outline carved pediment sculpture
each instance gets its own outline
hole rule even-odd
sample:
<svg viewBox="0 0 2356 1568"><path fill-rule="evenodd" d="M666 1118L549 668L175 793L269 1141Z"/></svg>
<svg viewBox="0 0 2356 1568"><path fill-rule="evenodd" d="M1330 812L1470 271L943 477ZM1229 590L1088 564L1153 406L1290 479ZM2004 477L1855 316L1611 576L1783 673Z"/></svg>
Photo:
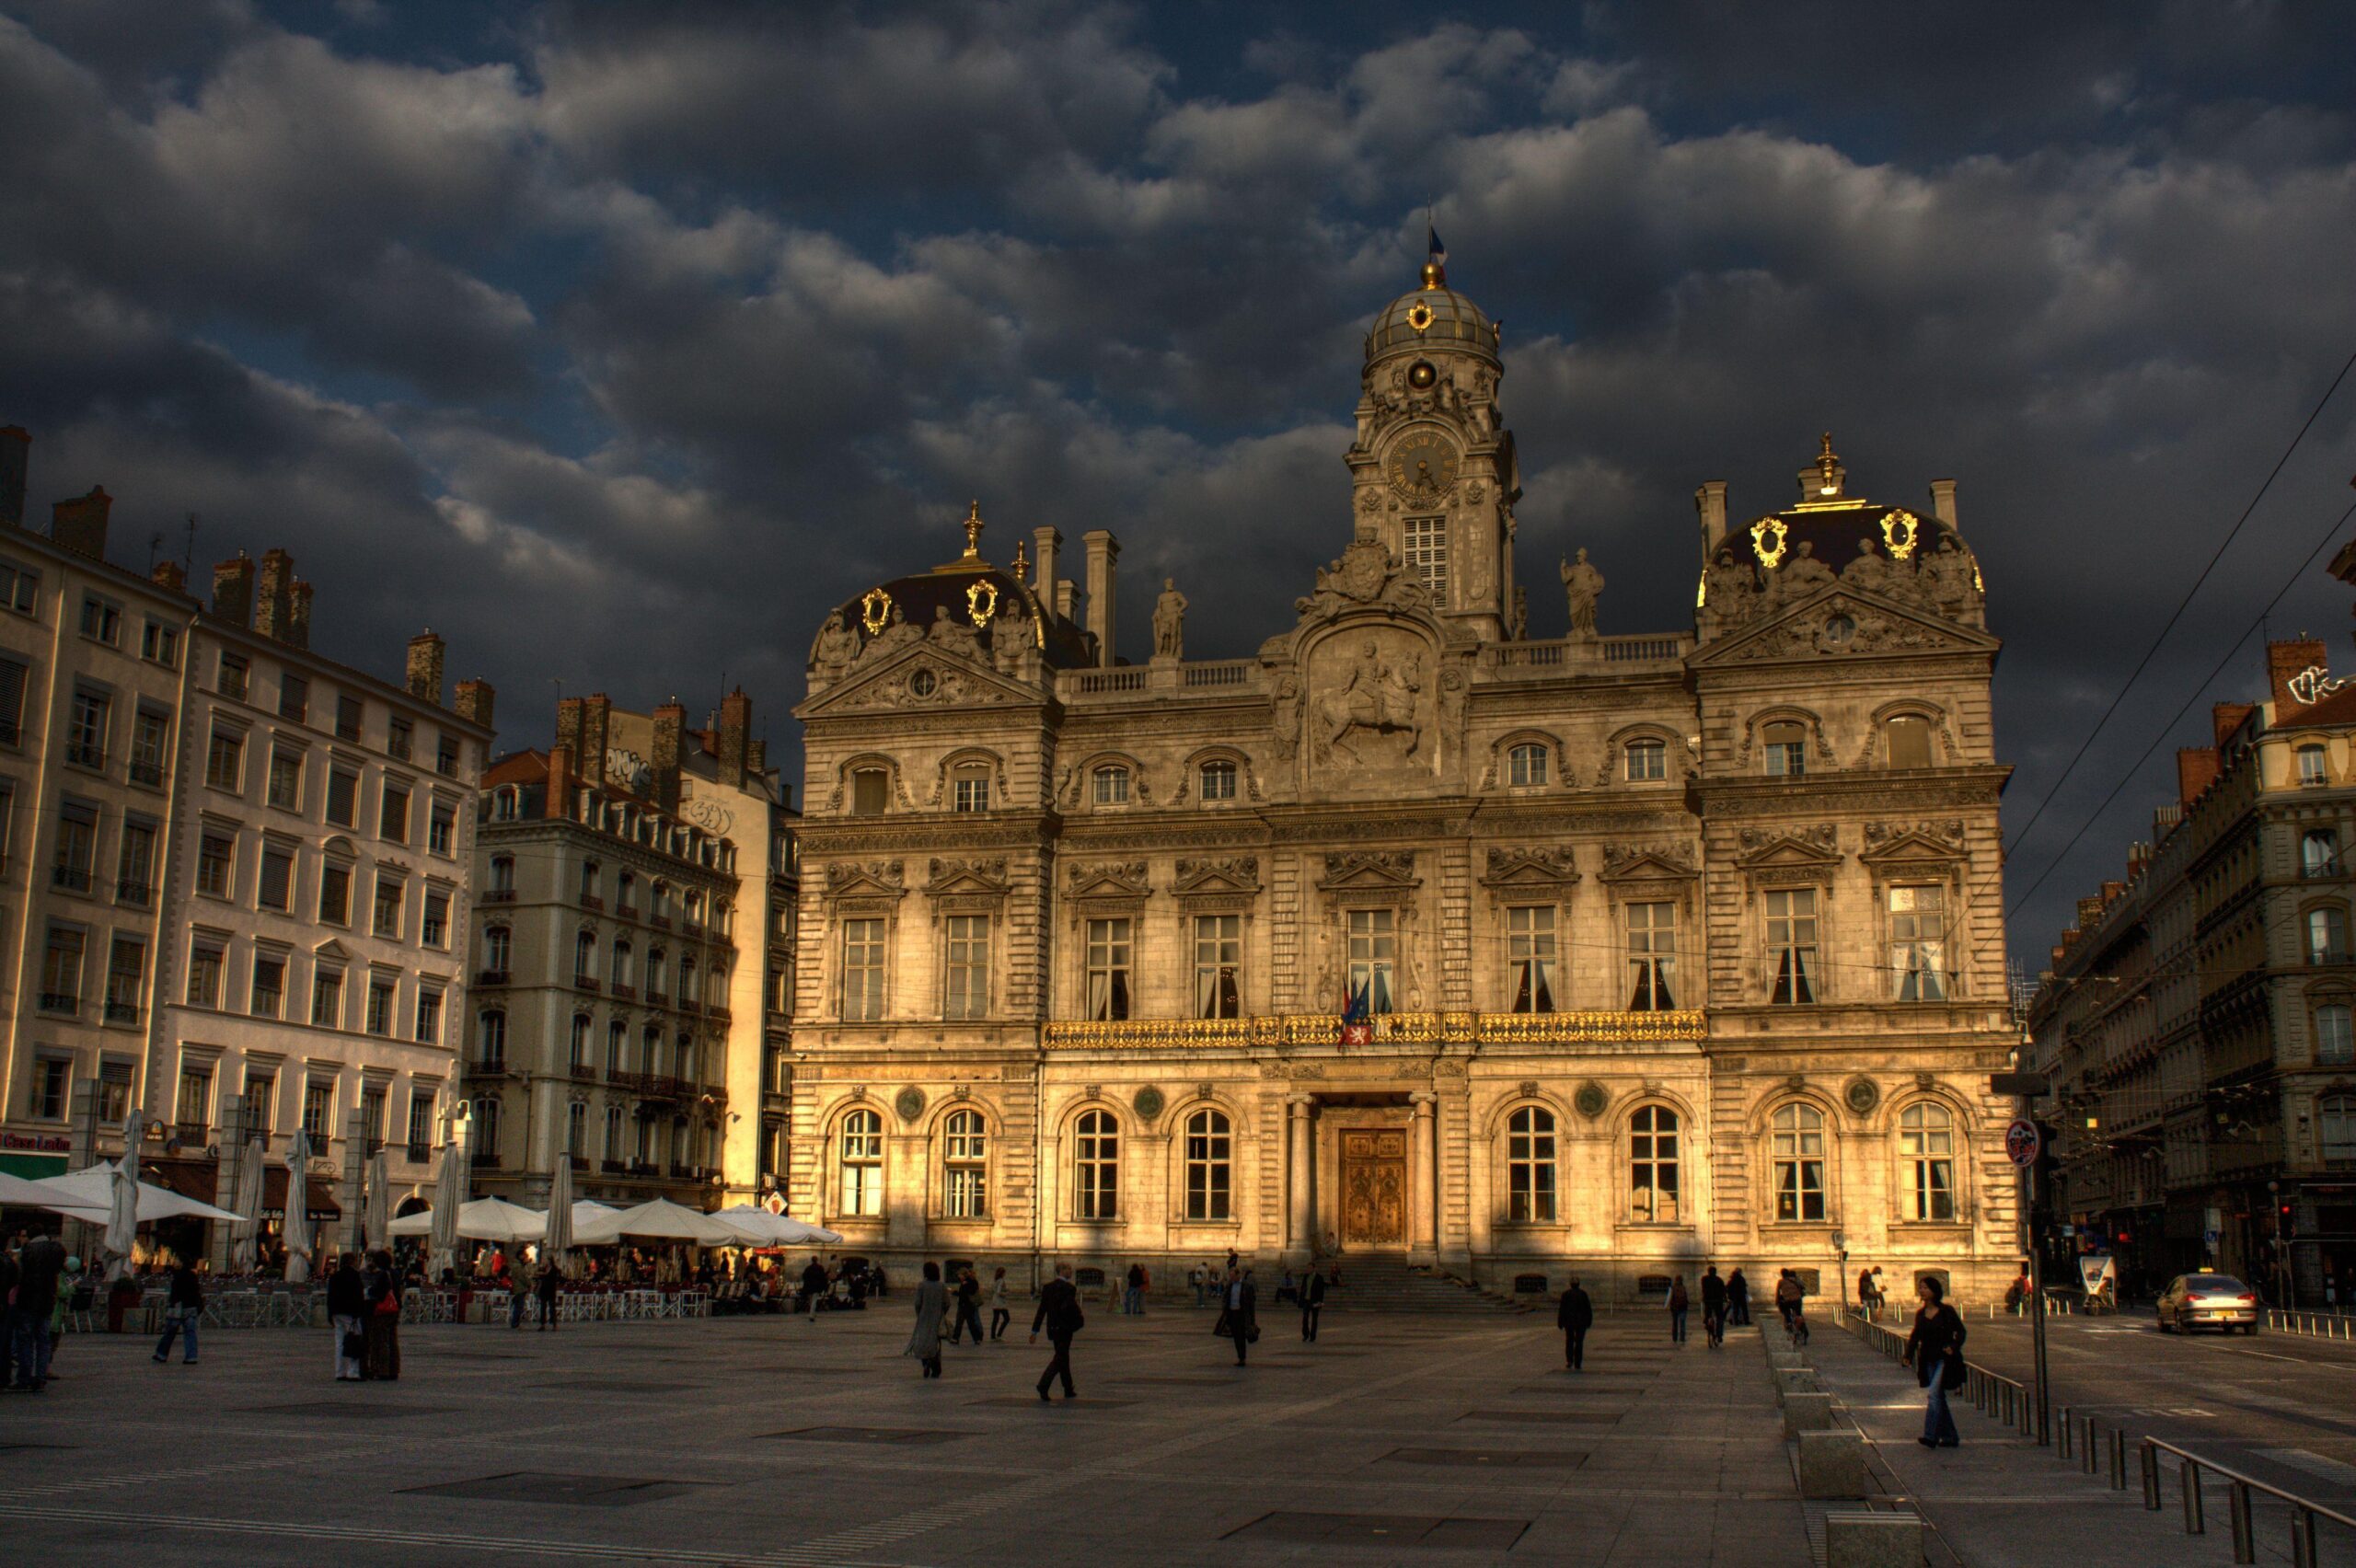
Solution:
<svg viewBox="0 0 2356 1568"><path fill-rule="evenodd" d="M1253 892L1259 888L1259 861L1256 856L1242 856L1218 859L1180 859L1176 861L1174 890L1182 894L1218 892Z"/></svg>
<svg viewBox="0 0 2356 1568"><path fill-rule="evenodd" d="M1007 859L1001 857L991 859L934 859L930 861L927 892L937 893L953 890L1002 893L1010 886Z"/></svg>
<svg viewBox="0 0 2356 1568"><path fill-rule="evenodd" d="M1859 859L1874 868L1933 865L1951 868L1968 859L1964 823L1958 818L1918 824L1871 822L1865 826L1865 847Z"/></svg>
<svg viewBox="0 0 2356 1568"><path fill-rule="evenodd" d="M1067 874L1067 889L1074 897L1106 897L1144 898L1150 894L1147 864L1143 859L1079 863L1070 867Z"/></svg>
<svg viewBox="0 0 2356 1568"><path fill-rule="evenodd" d="M1480 881L1490 886L1542 884L1566 886L1580 880L1573 852L1569 847L1490 847L1486 852L1485 870Z"/></svg>
<svg viewBox="0 0 2356 1568"><path fill-rule="evenodd" d="M1330 852L1325 855L1325 873L1319 885L1326 888L1390 886L1403 888L1415 886L1413 851L1371 850Z"/></svg>
<svg viewBox="0 0 2356 1568"><path fill-rule="evenodd" d="M1611 843L1604 846L1602 881L1614 883L1657 880L1691 880L1698 874L1693 869L1695 858L1690 848L1684 846Z"/></svg>
<svg viewBox="0 0 2356 1568"><path fill-rule="evenodd" d="M1317 571L1314 593L1296 600L1295 608L1303 620L1330 620L1353 608L1374 605L1398 609L1429 609L1431 594L1417 577L1400 569L1384 545L1375 538L1358 537L1346 547L1341 557Z"/></svg>
<svg viewBox="0 0 2356 1568"><path fill-rule="evenodd" d="M1837 829L1830 823L1782 829L1745 828L1738 836L1740 850L1735 863L1755 885L1783 885L1822 882L1840 862Z"/></svg>
<svg viewBox="0 0 2356 1568"><path fill-rule="evenodd" d="M896 895L905 891L905 865L900 860L833 861L826 867L826 887L830 897L863 891L880 891Z"/></svg>

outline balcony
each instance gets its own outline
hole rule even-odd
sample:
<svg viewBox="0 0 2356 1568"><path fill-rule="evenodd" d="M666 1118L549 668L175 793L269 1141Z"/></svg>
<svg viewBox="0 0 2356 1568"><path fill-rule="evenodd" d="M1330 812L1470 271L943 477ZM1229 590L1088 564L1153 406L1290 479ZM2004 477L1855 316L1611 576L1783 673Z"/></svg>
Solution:
<svg viewBox="0 0 2356 1568"><path fill-rule="evenodd" d="M481 895L482 902L490 904L502 904L514 902L516 896L515 890L512 888L496 888L486 890Z"/></svg>
<svg viewBox="0 0 2356 1568"><path fill-rule="evenodd" d="M656 1164L648 1160L639 1160L631 1162L630 1174L642 1177L653 1177L660 1173Z"/></svg>
<svg viewBox="0 0 2356 1568"><path fill-rule="evenodd" d="M1654 1043L1699 1041L1707 1038L1707 1016L1699 1009L1681 1010L1584 1010L1546 1013L1392 1013L1372 1020L1376 1043L1535 1044L1626 1042ZM1340 1018L1333 1013L1261 1016L1219 1020L1051 1020L1045 1026L1045 1043L1049 1050L1131 1049L1139 1047L1333 1045L1339 1037Z"/></svg>
<svg viewBox="0 0 2356 1568"><path fill-rule="evenodd" d="M639 918L640 912L634 905L623 904L618 906L617 914L619 918L633 921Z"/></svg>
<svg viewBox="0 0 2356 1568"><path fill-rule="evenodd" d="M477 972L474 984L479 986L493 987L508 986L511 982L511 972L504 969L487 969Z"/></svg>
<svg viewBox="0 0 2356 1568"><path fill-rule="evenodd" d="M405 1146L405 1156L410 1162L422 1165L430 1162L433 1157L433 1149L429 1143L411 1140Z"/></svg>
<svg viewBox="0 0 2356 1568"><path fill-rule="evenodd" d="M165 781L165 770L161 764L155 763L134 762L130 765L129 775L131 781L135 784L161 788Z"/></svg>
<svg viewBox="0 0 2356 1568"><path fill-rule="evenodd" d="M682 921L681 931L684 936L693 939L700 939L704 932L704 927L698 921L691 918Z"/></svg>
<svg viewBox="0 0 2356 1568"><path fill-rule="evenodd" d="M44 1012L69 1014L77 1014L79 1010L79 997L75 994L45 992L40 994L40 1008Z"/></svg>
<svg viewBox="0 0 2356 1568"><path fill-rule="evenodd" d="M102 772L106 765L106 755L103 747L79 743L69 743L65 748L65 761L70 765Z"/></svg>
<svg viewBox="0 0 2356 1568"><path fill-rule="evenodd" d="M627 1161L611 1159L606 1159L599 1161L599 1170L603 1174L623 1174L628 1170Z"/></svg>
<svg viewBox="0 0 2356 1568"><path fill-rule="evenodd" d="M668 1008L671 1004L670 997L666 993L657 990L649 990L646 998L651 1007Z"/></svg>
<svg viewBox="0 0 2356 1568"><path fill-rule="evenodd" d="M492 1077L504 1076L507 1070L502 1056L483 1057L470 1065L468 1070L471 1075Z"/></svg>
<svg viewBox="0 0 2356 1568"><path fill-rule="evenodd" d="M635 986L620 982L615 982L610 988L610 994L617 1000L628 1001L636 1000L637 991Z"/></svg>
<svg viewBox="0 0 2356 1568"><path fill-rule="evenodd" d="M202 1120L178 1122L174 1124L172 1136L182 1147L202 1147L208 1143L210 1131L209 1124Z"/></svg>
<svg viewBox="0 0 2356 1568"><path fill-rule="evenodd" d="M672 1180L693 1180L699 1179L699 1173L690 1167L681 1164L673 1163L667 1170Z"/></svg>
<svg viewBox="0 0 2356 1568"><path fill-rule="evenodd" d="M130 879L119 879L116 891L116 895L119 903L144 907L150 904L154 891L151 885L145 882Z"/></svg>
<svg viewBox="0 0 2356 1568"><path fill-rule="evenodd" d="M718 1022L726 1023L732 1020L733 1015L730 1009L725 1004L714 1004L706 1008L705 1012L709 1018Z"/></svg>
<svg viewBox="0 0 2356 1568"><path fill-rule="evenodd" d="M471 1152L470 1158L472 1166L477 1169L498 1169L501 1165L501 1157L496 1151L481 1150L478 1149Z"/></svg>
<svg viewBox="0 0 2356 1568"><path fill-rule="evenodd" d="M650 917L649 924L658 929L667 930L672 928L672 921L668 916L658 912Z"/></svg>
<svg viewBox="0 0 2356 1568"><path fill-rule="evenodd" d="M109 999L103 1006L103 1021L110 1024L138 1025L142 1011L136 1004Z"/></svg>
<svg viewBox="0 0 2356 1568"><path fill-rule="evenodd" d="M59 864L52 867L52 885L62 890L86 894L92 890L92 874L87 867L77 867L68 864Z"/></svg>
<svg viewBox="0 0 2356 1568"><path fill-rule="evenodd" d="M576 1080L594 1080L596 1075L593 1065L585 1062L574 1062L570 1065L570 1077Z"/></svg>
<svg viewBox="0 0 2356 1568"><path fill-rule="evenodd" d="M586 1172L589 1168L589 1160L584 1155L572 1154L567 1157L572 1170L576 1172Z"/></svg>
<svg viewBox="0 0 2356 1568"><path fill-rule="evenodd" d="M601 988L599 983L594 976L577 974L572 978L572 986L577 990L591 993L597 993Z"/></svg>
<svg viewBox="0 0 2356 1568"><path fill-rule="evenodd" d="M602 912L605 906L603 899L598 895L583 893L579 899L580 905L584 909L595 912Z"/></svg>

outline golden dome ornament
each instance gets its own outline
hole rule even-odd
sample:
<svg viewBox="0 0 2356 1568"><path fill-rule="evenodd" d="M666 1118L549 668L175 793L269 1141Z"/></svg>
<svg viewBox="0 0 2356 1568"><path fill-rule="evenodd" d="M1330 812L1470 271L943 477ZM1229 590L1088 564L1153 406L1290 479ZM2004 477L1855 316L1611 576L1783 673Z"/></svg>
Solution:
<svg viewBox="0 0 2356 1568"><path fill-rule="evenodd" d="M1410 306L1405 314L1406 322L1412 329L1420 334L1427 330L1434 321L1434 313L1428 304L1418 299Z"/></svg>
<svg viewBox="0 0 2356 1568"><path fill-rule="evenodd" d="M1779 566L1785 554L1788 537L1788 526L1780 517L1769 516L1759 520L1750 526L1750 533L1756 556L1763 568L1772 571Z"/></svg>
<svg viewBox="0 0 2356 1568"><path fill-rule="evenodd" d="M968 618L976 629L986 628L999 610L999 594L996 584L984 578L970 584L965 594Z"/></svg>
<svg viewBox="0 0 2356 1568"><path fill-rule="evenodd" d="M861 597L861 622L868 635L872 637L880 635L890 623L894 602L889 594L881 586L871 590Z"/></svg>
<svg viewBox="0 0 2356 1568"><path fill-rule="evenodd" d="M1920 519L1903 509L1894 509L1880 520L1880 528L1884 543L1892 559L1902 562L1908 560L1915 550L1919 540Z"/></svg>

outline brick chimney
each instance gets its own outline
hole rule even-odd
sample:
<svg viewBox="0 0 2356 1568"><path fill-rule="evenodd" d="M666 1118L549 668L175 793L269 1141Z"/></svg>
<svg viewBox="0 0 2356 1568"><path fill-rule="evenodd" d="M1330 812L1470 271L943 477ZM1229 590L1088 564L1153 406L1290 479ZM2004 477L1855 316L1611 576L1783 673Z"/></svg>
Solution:
<svg viewBox="0 0 2356 1568"><path fill-rule="evenodd" d="M682 745L687 718L685 707L676 698L653 709L653 755L649 759L653 776L653 794L656 803L665 812L676 813L679 805Z"/></svg>
<svg viewBox="0 0 2356 1568"><path fill-rule="evenodd" d="M443 639L428 629L409 640L407 648L406 686L410 695L437 708L443 705L445 645Z"/></svg>
<svg viewBox="0 0 2356 1568"><path fill-rule="evenodd" d="M459 682L456 687L454 707L456 717L477 724L487 730L495 728L493 721L495 689L487 680L476 678Z"/></svg>
<svg viewBox="0 0 2356 1568"><path fill-rule="evenodd" d="M1117 540L1109 530L1098 529L1084 533L1088 628L1097 641L1097 663L1100 667L1110 667L1115 663L1114 651Z"/></svg>
<svg viewBox="0 0 2356 1568"><path fill-rule="evenodd" d="M151 574L151 581L167 591L176 594L186 594L186 571L179 562L167 559L156 563Z"/></svg>
<svg viewBox="0 0 2356 1568"><path fill-rule="evenodd" d="M59 546L95 559L104 559L111 499L101 486L96 486L85 496L53 502L52 540Z"/></svg>
<svg viewBox="0 0 2356 1568"><path fill-rule="evenodd" d="M2104 909L2104 901L2100 896L2081 897L2076 903L2078 921L2082 929L2090 930L2099 922Z"/></svg>
<svg viewBox="0 0 2356 1568"><path fill-rule="evenodd" d="M2320 639L2301 638L2268 642L2268 669L2270 696L2276 706L2275 718L2278 723L2300 709L2312 705L2311 699L2303 699L2292 691L2292 679L2310 668L2327 674L2328 656L2327 646Z"/></svg>
<svg viewBox="0 0 2356 1568"><path fill-rule="evenodd" d="M219 618L239 627L249 626L251 618L255 564L241 551L235 559L217 564L214 570L214 614Z"/></svg>
<svg viewBox="0 0 2356 1568"><path fill-rule="evenodd" d="M555 746L568 750L574 756L578 757L583 728L584 699L577 698L560 698L557 706Z"/></svg>
<svg viewBox="0 0 2356 1568"><path fill-rule="evenodd" d="M754 739L748 742L747 754L747 769L750 776L756 778L766 776L766 742L760 739Z"/></svg>
<svg viewBox="0 0 2356 1568"><path fill-rule="evenodd" d="M578 757L581 779L594 787L604 788L608 784L607 767L611 703L606 693L595 693L584 701Z"/></svg>
<svg viewBox="0 0 2356 1568"><path fill-rule="evenodd" d="M20 528L23 524L23 510L28 471L29 434L23 427L12 425L0 428L0 525Z"/></svg>
<svg viewBox="0 0 2356 1568"><path fill-rule="evenodd" d="M1958 482L1951 478L1934 479L1930 485L1934 513L1936 519L1952 529L1958 528L1956 495Z"/></svg>
<svg viewBox="0 0 2356 1568"><path fill-rule="evenodd" d="M1725 537L1727 529L1727 480L1707 481L1693 493L1704 551L1712 549Z"/></svg>
<svg viewBox="0 0 2356 1568"><path fill-rule="evenodd" d="M291 585L290 605L283 640L291 647L308 650L314 590L314 584L298 579Z"/></svg>
<svg viewBox="0 0 2356 1568"><path fill-rule="evenodd" d="M2212 705L2212 736L2214 744L2221 749L2225 743L2257 709L2256 704L2234 702L2220 702Z"/></svg>
<svg viewBox="0 0 2356 1568"><path fill-rule="evenodd" d="M722 698L718 727L718 759L721 783L736 788L744 787L748 773L751 713L751 700L739 686Z"/></svg>
<svg viewBox="0 0 2356 1568"><path fill-rule="evenodd" d="M570 800L574 781L574 752L569 744L560 742L551 748L544 804L544 815L549 818L561 818L569 815Z"/></svg>
<svg viewBox="0 0 2356 1568"><path fill-rule="evenodd" d="M292 610L293 559L285 549L274 548L265 552L261 559L255 607L254 628L261 635L275 640L287 641L286 631Z"/></svg>
<svg viewBox="0 0 2356 1568"><path fill-rule="evenodd" d="M2220 755L2215 747L2206 748L2180 748L2177 754L2179 804L2188 810L2198 798L2218 777L2222 769Z"/></svg>

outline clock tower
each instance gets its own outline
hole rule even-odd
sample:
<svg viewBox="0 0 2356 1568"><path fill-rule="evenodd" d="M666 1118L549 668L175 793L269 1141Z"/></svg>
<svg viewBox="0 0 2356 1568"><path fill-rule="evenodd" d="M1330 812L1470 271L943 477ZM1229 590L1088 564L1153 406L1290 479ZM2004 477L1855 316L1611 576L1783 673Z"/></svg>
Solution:
<svg viewBox="0 0 2356 1568"><path fill-rule="evenodd" d="M1521 489L1511 433L1504 426L1496 395L1502 375L1498 327L1449 284L1438 252L1423 268L1420 286L1388 305L1368 335L1356 440L1345 459L1352 474L1355 536L1376 539L1431 590L1438 611L1486 642L1516 636L1513 508Z"/></svg>

